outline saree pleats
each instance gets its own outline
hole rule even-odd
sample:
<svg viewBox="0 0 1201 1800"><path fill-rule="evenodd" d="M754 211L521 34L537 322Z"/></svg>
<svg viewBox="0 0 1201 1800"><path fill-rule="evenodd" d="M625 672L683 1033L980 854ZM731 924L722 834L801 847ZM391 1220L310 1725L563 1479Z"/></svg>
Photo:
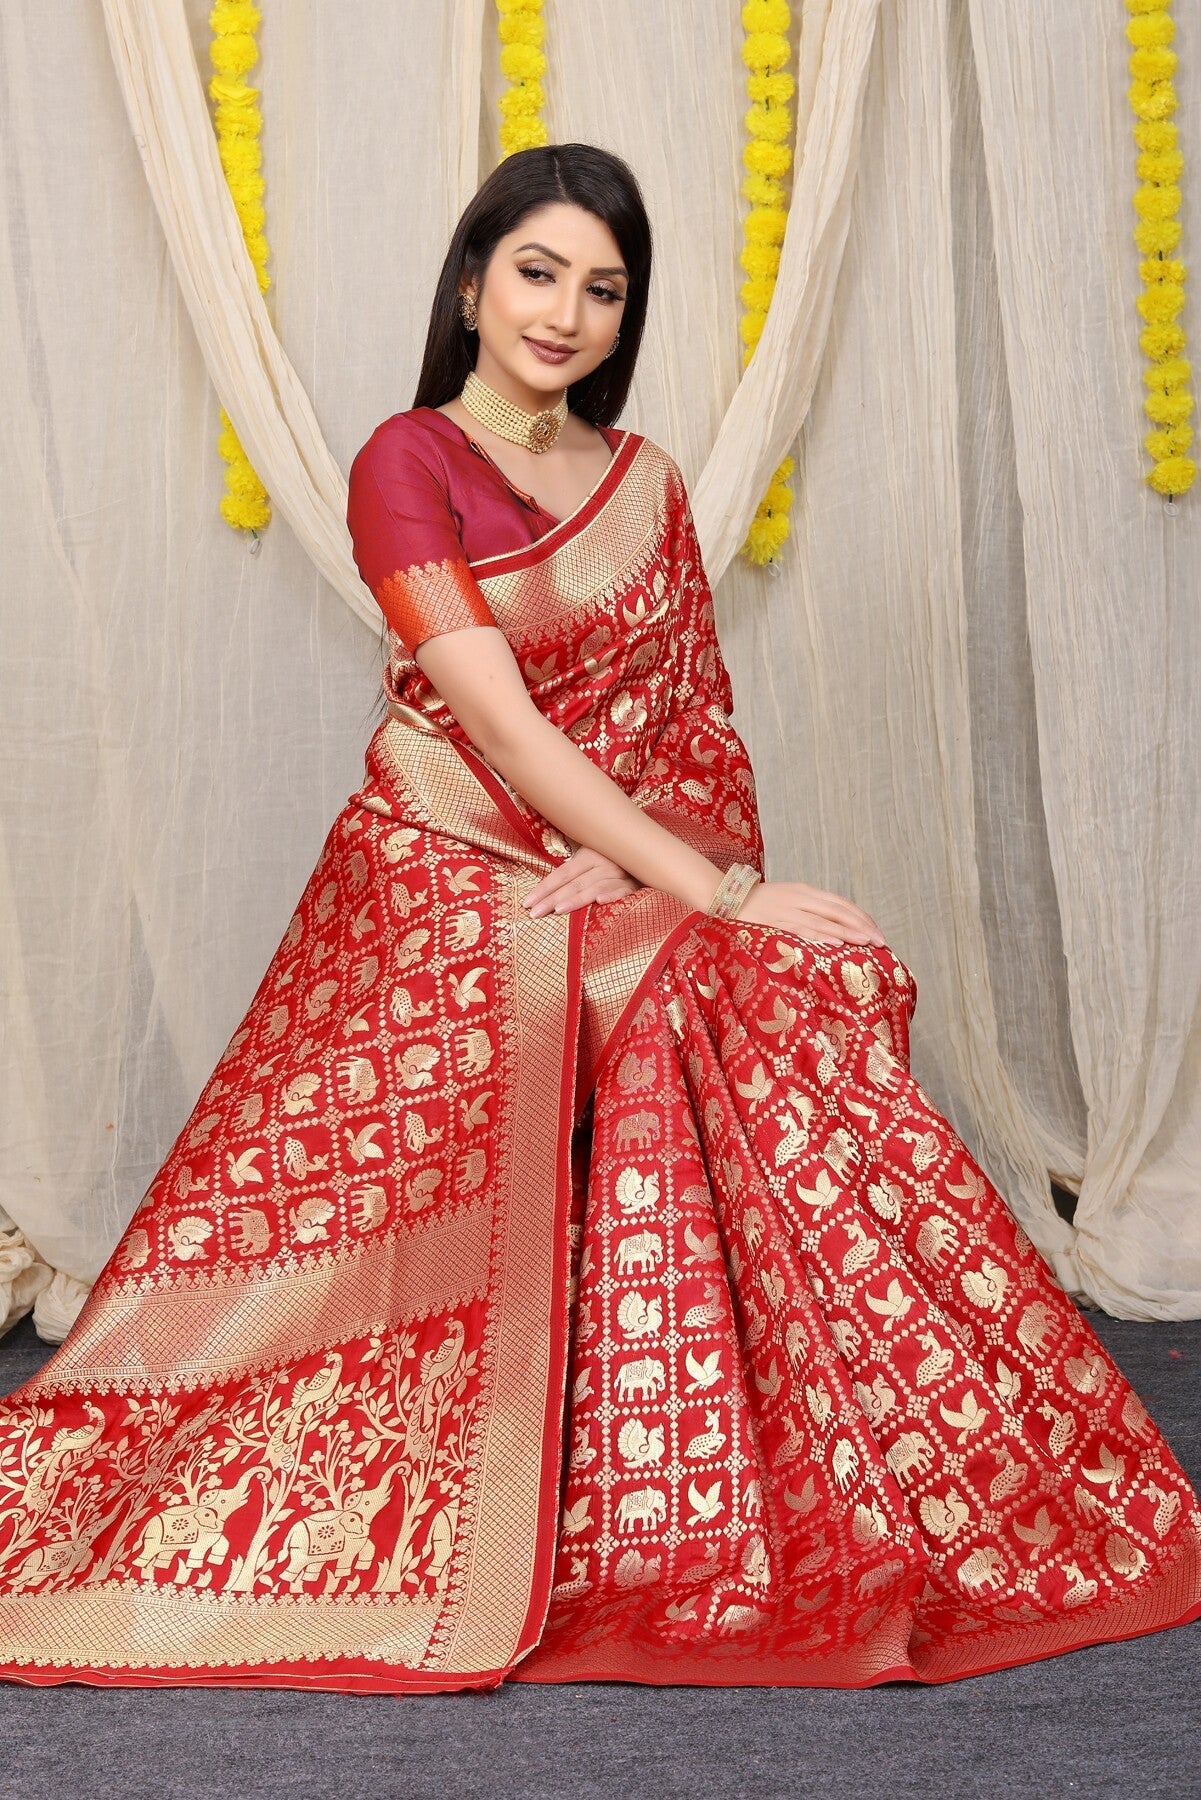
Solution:
<svg viewBox="0 0 1201 1800"><path fill-rule="evenodd" d="M917 985L891 950L853 945L832 953L762 927L704 920L674 947L597 1086L592 1109L587 1203L579 1234L567 1473L555 1588L544 1638L513 1678L862 1686L889 1679L947 1680L1178 1622L1199 1611L1198 1516L1191 1488L1143 1406L966 1149L908 1071L908 1031Z"/></svg>

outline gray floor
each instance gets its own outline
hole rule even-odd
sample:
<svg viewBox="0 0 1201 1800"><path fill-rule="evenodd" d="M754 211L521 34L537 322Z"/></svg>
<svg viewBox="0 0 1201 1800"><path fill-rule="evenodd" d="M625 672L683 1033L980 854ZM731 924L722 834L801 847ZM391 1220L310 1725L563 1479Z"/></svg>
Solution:
<svg viewBox="0 0 1201 1800"><path fill-rule="evenodd" d="M866 1691L652 1688L619 1684L537 1687L513 1684L489 1694L428 1697L354 1696L277 1690L30 1688L0 1681L0 1797L83 1800L241 1800L248 1795L459 1800L462 1795L735 1800L944 1800L1137 1793L1138 1800L1199 1800L1201 1783L1201 1631L1199 1624L940 1687L900 1684ZM1194 1481L1201 1483L1201 1322L1151 1327L1089 1315L1146 1404ZM20 1385L50 1353L25 1321L0 1342L0 1394Z"/></svg>

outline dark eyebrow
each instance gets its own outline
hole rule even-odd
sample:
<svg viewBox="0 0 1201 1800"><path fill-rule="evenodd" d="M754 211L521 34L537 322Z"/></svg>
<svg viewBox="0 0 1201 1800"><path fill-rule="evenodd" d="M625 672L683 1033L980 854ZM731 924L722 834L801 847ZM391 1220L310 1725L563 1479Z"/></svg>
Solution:
<svg viewBox="0 0 1201 1800"><path fill-rule="evenodd" d="M547 246L536 243L528 243L516 248L512 254L516 254L523 250L532 248L540 251L565 267L570 266L569 260L551 250ZM628 272L622 265L607 267L594 267L590 272L591 274L618 275L628 278Z"/></svg>

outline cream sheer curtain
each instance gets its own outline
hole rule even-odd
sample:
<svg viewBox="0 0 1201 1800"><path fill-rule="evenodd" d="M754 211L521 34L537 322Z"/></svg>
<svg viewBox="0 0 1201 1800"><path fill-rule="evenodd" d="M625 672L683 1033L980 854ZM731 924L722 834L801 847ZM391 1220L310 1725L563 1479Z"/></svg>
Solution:
<svg viewBox="0 0 1201 1800"><path fill-rule="evenodd" d="M628 423L669 447L688 479L763 810L771 876L807 878L860 900L918 977L914 1072L982 1161L1069 1289L1129 1318L1201 1314L1198 768L1188 700L1199 672L1197 495L1169 515L1144 487L1124 8L1109 0L829 0L796 4L797 135L792 208L773 308L755 359L742 371L737 338L743 83L737 6L559 3L547 9L549 135L614 148L639 174L656 229L656 289ZM458 212L498 157L495 14L482 0L265 6L260 66L273 286L264 304L243 251L206 114L207 6L198 0L69 0L1 12L0 368L5 380L5 745L0 887L5 972L0 1322L28 1311L51 1342L64 1335L256 988L337 810L358 781L379 677L378 619L349 558L342 471L377 421L411 402L434 280ZM276 509L257 556L219 519L218 402L226 405ZM735 556L768 474L789 448L798 455L792 537L777 571L755 571ZM1181 107L1201 100L1201 44L1181 44ZM1050 1175L1081 1194L1072 1226L1051 1205Z"/></svg>

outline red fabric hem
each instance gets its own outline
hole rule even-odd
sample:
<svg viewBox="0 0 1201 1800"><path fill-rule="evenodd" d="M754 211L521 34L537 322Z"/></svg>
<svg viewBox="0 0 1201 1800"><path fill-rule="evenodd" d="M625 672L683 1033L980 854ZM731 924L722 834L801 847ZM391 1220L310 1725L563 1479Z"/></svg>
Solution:
<svg viewBox="0 0 1201 1800"><path fill-rule="evenodd" d="M1045 1660L1103 1643L1127 1641L1201 1621L1201 1600L1194 1600L1180 1615L1154 1619L1133 1626L1116 1618L1111 1629L1083 1628L1076 1640L1046 1644L1047 1635L1062 1635L1063 1619L1028 1628L1030 1637L1043 1643L1029 1642L1002 1655L989 1655L987 1643L980 1646L981 1658L974 1663L959 1645L931 1649L918 1658L905 1653L872 1673L864 1665L877 1660L867 1646L832 1657L746 1657L735 1667L715 1667L724 1653L711 1650L677 1655L665 1648L648 1648L645 1661L638 1662L630 1644L618 1644L594 1657L547 1653L509 1673L509 1681L554 1684L576 1681L620 1681L648 1685L817 1687L859 1689L900 1681L939 1685ZM961 1666L947 1667L947 1648ZM895 1643L887 1654L897 1655Z"/></svg>

